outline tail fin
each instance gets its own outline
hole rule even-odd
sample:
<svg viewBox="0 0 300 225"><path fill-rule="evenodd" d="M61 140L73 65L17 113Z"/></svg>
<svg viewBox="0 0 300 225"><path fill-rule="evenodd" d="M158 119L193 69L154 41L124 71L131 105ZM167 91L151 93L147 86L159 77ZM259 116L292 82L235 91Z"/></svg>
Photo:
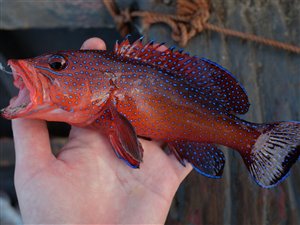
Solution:
<svg viewBox="0 0 300 225"><path fill-rule="evenodd" d="M256 142L252 147L251 152L247 155L243 155L244 161L248 169L255 180L259 185L265 188L269 188L275 186L282 181L289 175L289 171L292 165L298 160L300 153L300 122L278 122L280 123L268 124L262 126L262 134L257 138Z"/></svg>

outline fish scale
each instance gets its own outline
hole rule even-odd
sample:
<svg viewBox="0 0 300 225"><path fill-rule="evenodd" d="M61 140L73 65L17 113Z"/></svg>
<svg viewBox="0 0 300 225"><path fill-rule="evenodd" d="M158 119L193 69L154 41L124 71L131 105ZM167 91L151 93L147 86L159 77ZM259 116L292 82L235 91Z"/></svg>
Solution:
<svg viewBox="0 0 300 225"><path fill-rule="evenodd" d="M235 114L245 114L250 106L246 92L231 73L216 63L204 58L196 57L172 48L162 50L162 44L147 43L143 44L141 38L132 44L126 39L115 46L114 51L93 50L61 51L23 60L10 60L16 85L20 90L19 96L6 108L1 111L2 116L9 119L21 117L67 122L72 125L97 130L107 136L117 156L133 168L139 168L143 158L143 148L137 137L144 137L164 142L184 167L189 162L200 174L213 178L221 178L226 158L218 145L224 145L239 152L252 177L261 186L267 188L275 186L287 177L289 170L299 157L300 151L300 123L295 121L264 124L251 123L238 118Z"/></svg>

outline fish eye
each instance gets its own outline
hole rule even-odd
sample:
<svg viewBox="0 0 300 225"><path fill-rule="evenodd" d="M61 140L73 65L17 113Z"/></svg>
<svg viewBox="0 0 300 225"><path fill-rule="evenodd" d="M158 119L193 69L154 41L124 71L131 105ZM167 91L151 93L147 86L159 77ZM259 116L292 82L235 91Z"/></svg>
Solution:
<svg viewBox="0 0 300 225"><path fill-rule="evenodd" d="M65 57L61 55L53 55L49 58L48 63L49 65L53 70L58 71L65 69L67 66L67 61Z"/></svg>

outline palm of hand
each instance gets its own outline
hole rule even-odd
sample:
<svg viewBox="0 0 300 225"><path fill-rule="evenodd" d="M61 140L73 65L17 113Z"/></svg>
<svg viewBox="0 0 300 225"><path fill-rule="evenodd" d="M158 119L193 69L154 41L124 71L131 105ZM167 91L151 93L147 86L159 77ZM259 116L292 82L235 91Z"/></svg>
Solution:
<svg viewBox="0 0 300 225"><path fill-rule="evenodd" d="M146 222L157 223L164 220L174 194L179 184L186 174L186 168L183 168L173 157L169 157L161 150L159 146L148 141L142 142L145 149L144 160L140 169L133 169L117 158L107 140L97 132L85 129L77 128L73 128L70 139L56 159L54 158L44 165L37 169L35 164L24 177L24 169L16 171L17 187L22 187L19 191L19 197L24 199L25 205L31 202L34 204L38 203L38 207L46 210L37 216L40 216L44 213L43 219L52 209L51 216L51 223L56 221L70 223L69 221L87 223L86 218L88 218L93 222L114 222L118 223L127 221L130 222ZM30 219L34 219L34 215L30 207L26 214ZM143 218L138 218L126 217L133 214L138 215L148 215ZM71 218L65 218L65 221L61 221L64 215L72 215ZM74 205L76 205L78 212L74 212ZM115 209L108 213L106 209ZM80 215L85 211L85 216ZM17 176L22 174L22 178ZM46 148L50 146L43 146ZM78 219L76 215L80 216Z"/></svg>
<svg viewBox="0 0 300 225"><path fill-rule="evenodd" d="M139 169L132 169L116 157L109 142L99 132L81 128L72 128L68 142L56 159L51 153L48 132L44 121L24 120L13 120L13 126L16 148L16 167L15 180L17 193L24 221L31 223L163 223L166 218L172 199L180 183L191 170L190 166L182 167L173 156L167 156L156 143L142 140L144 150L144 161ZM95 44L88 48L96 48Z"/></svg>

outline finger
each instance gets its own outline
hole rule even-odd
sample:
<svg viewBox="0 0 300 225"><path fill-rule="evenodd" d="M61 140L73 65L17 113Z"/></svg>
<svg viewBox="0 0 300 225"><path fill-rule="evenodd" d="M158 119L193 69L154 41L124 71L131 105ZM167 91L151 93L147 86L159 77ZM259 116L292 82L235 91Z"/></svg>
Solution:
<svg viewBox="0 0 300 225"><path fill-rule="evenodd" d="M178 185L182 182L187 175L191 172L192 168L191 164L187 163L186 162L186 166L183 166L176 158L173 154L170 155L169 155L163 160L167 160L168 161L164 163L169 163L172 167L176 174L178 178ZM153 155L156 153L153 151L159 151L163 153L162 146L164 145L163 142L153 141L149 141L141 139L139 139L142 144L144 148L147 148L148 154L145 153L145 156L150 155L151 155L151 159L144 159L144 163L147 160L152 161L153 159ZM152 151L154 152L149 152Z"/></svg>
<svg viewBox="0 0 300 225"><path fill-rule="evenodd" d="M181 164L173 154L171 154L168 159L171 163L172 164L175 171L179 179L180 184L192 170L193 168L190 163L187 163L187 161L185 166L184 166Z"/></svg>
<svg viewBox="0 0 300 225"><path fill-rule="evenodd" d="M80 128L72 126L69 137L69 142L64 147L58 156L58 159L68 160L69 159L65 157L69 157L68 150L73 149L77 149L76 154L81 154L80 148L81 149L86 149L87 147L90 149L99 149L101 150L103 148L96 148L97 144L101 144L97 146L106 146L105 143L107 141L103 135L98 132L95 131L90 129ZM88 39L82 44L81 49L90 50L106 50L106 46L104 41L102 39L95 37ZM97 143L100 141L102 143ZM86 155L86 152L83 153ZM74 156L74 151L73 154Z"/></svg>
<svg viewBox="0 0 300 225"><path fill-rule="evenodd" d="M100 50L104 50L106 49L106 45L104 41L102 39L95 37L87 39L83 44L82 43L81 49L89 49ZM79 139L81 139L83 135L81 134L85 134L85 137L91 137L93 140L94 136L93 138L94 135L99 135L98 132L96 132L92 130L87 130L83 128L79 128L73 127L72 128L70 132L69 138L74 140L75 139L81 140Z"/></svg>
<svg viewBox="0 0 300 225"><path fill-rule="evenodd" d="M161 45L155 50L157 50L162 52L167 50L168 49L165 45ZM160 44L156 44L154 45L158 45Z"/></svg>
<svg viewBox="0 0 300 225"><path fill-rule="evenodd" d="M14 119L12 122L12 126L14 138L15 147L16 155L16 166L20 166L25 167L29 166L31 167L43 165L47 161L54 158L51 152L49 136L47 127L46 122L41 120L27 119L20 119Z"/></svg>
<svg viewBox="0 0 300 225"><path fill-rule="evenodd" d="M97 146L101 146L105 145L104 142L107 142L107 138L100 132L97 130L92 130L94 129L76 127L72 126L69 137L70 141L72 141L72 144L79 147L80 148L84 148L88 147L92 149L102 149Z"/></svg>
<svg viewBox="0 0 300 225"><path fill-rule="evenodd" d="M106 50L106 46L104 41L103 40L99 38L94 37L92 38L91 38L85 41L81 47L81 49L85 49L102 50Z"/></svg>

